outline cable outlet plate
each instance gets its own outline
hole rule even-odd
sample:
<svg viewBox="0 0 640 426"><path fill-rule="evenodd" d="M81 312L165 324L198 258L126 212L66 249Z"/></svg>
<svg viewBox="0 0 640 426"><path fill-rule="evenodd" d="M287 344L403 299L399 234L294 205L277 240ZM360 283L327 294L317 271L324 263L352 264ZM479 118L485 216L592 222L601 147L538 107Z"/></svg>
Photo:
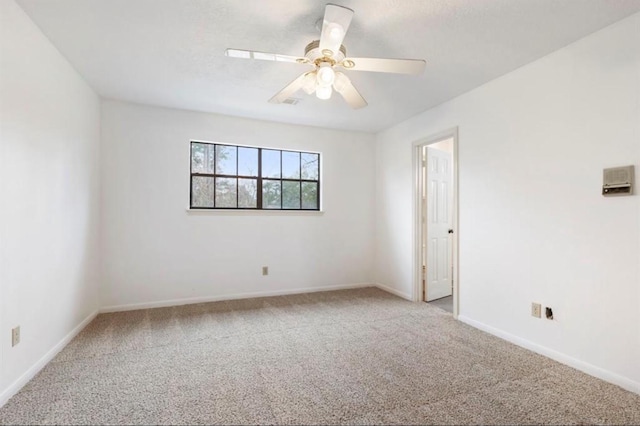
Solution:
<svg viewBox="0 0 640 426"><path fill-rule="evenodd" d="M12 329L12 347L13 347L20 343L20 326L18 326Z"/></svg>
<svg viewBox="0 0 640 426"><path fill-rule="evenodd" d="M531 314L532 316L537 318L541 318L541 304L537 303L532 303L531 308Z"/></svg>
<svg viewBox="0 0 640 426"><path fill-rule="evenodd" d="M262 275L265 276L269 275L269 271L268 266L263 266L262 269Z"/></svg>

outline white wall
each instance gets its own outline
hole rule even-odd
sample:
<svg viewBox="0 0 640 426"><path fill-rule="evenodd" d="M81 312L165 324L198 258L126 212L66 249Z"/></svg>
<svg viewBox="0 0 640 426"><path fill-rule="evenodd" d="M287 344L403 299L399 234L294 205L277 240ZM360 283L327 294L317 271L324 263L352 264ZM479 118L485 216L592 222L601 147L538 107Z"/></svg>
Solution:
<svg viewBox="0 0 640 426"><path fill-rule="evenodd" d="M0 405L37 369L38 363L84 320L98 310L98 237L100 102L95 94L17 5L11 0L3 0L0 4L0 189L0 357ZM21 344L11 348L11 327L21 326Z"/></svg>
<svg viewBox="0 0 640 426"><path fill-rule="evenodd" d="M407 295L412 294L413 225L412 212L412 142L459 125L460 199L460 318L632 389L640 391L640 196L609 198L601 197L602 168L633 164L640 172L640 14L635 15L449 102L414 117L378 135L376 147L376 281ZM555 321L535 319L529 315L532 301L554 308Z"/></svg>
<svg viewBox="0 0 640 426"><path fill-rule="evenodd" d="M104 263L102 301L105 307L138 304L150 304L182 299L207 300L253 294L269 294L368 283L372 282L374 196L373 169L374 135L264 122L218 115L149 107L113 101L104 101L102 107L103 215L102 226ZM189 143L191 139L227 143L316 151L322 152L323 214L272 212L188 213L189 195ZM261 276L262 265L269 266L270 276Z"/></svg>

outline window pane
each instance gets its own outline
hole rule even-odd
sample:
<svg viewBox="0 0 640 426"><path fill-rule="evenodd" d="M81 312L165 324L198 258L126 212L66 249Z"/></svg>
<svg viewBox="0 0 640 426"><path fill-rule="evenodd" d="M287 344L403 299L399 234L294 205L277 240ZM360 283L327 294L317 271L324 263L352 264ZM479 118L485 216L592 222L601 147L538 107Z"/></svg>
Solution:
<svg viewBox="0 0 640 426"><path fill-rule="evenodd" d="M215 197L215 208L237 208L237 178L216 178Z"/></svg>
<svg viewBox="0 0 640 426"><path fill-rule="evenodd" d="M238 207L243 208L257 208L257 179L238 179Z"/></svg>
<svg viewBox="0 0 640 426"><path fill-rule="evenodd" d="M215 145L198 143L191 143L191 173L207 173L214 174L214 151Z"/></svg>
<svg viewBox="0 0 640 426"><path fill-rule="evenodd" d="M262 177L267 178L280 178L280 155L281 151L274 150L270 150L262 149Z"/></svg>
<svg viewBox="0 0 640 426"><path fill-rule="evenodd" d="M319 174L319 154L301 153L302 171L302 179L314 180L318 180Z"/></svg>
<svg viewBox="0 0 640 426"><path fill-rule="evenodd" d="M300 182L282 181L282 201L284 209L300 209Z"/></svg>
<svg viewBox="0 0 640 426"><path fill-rule="evenodd" d="M216 174L232 175L236 175L237 167L236 161L237 149L235 146L216 145L216 155L217 159L216 164Z"/></svg>
<svg viewBox="0 0 640 426"><path fill-rule="evenodd" d="M191 207L213 207L214 196L214 179L210 177L203 177L193 176L192 179Z"/></svg>
<svg viewBox="0 0 640 426"><path fill-rule="evenodd" d="M318 184L314 182L302 182L301 186L302 196L302 209L318 209Z"/></svg>
<svg viewBox="0 0 640 426"><path fill-rule="evenodd" d="M292 152L282 151L282 170L283 178L298 179L300 178L300 152Z"/></svg>
<svg viewBox="0 0 640 426"><path fill-rule="evenodd" d="M263 186L262 197L263 195L262 203L264 209L281 209L281 181L275 181L263 180Z"/></svg>
<svg viewBox="0 0 640 426"><path fill-rule="evenodd" d="M245 176L258 176L258 149L252 148L238 147L238 175Z"/></svg>

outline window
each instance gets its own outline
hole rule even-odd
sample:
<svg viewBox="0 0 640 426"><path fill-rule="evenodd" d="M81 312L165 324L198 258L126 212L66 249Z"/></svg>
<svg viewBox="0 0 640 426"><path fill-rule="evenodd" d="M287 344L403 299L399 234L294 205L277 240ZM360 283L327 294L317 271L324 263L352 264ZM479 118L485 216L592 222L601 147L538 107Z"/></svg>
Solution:
<svg viewBox="0 0 640 426"><path fill-rule="evenodd" d="M190 208L197 209L313 210L318 212L320 204L320 155L315 153L198 142L191 142L190 203Z"/></svg>

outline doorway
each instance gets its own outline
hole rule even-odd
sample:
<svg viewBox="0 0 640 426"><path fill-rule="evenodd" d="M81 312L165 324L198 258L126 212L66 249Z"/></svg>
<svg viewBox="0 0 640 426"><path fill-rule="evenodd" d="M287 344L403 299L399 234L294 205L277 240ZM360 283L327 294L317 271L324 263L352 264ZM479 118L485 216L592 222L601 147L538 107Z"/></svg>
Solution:
<svg viewBox="0 0 640 426"><path fill-rule="evenodd" d="M452 313L457 319L458 305L457 249L458 245L457 220L457 130L454 129L414 143L416 187L415 215L416 219L415 235L416 245L416 265L415 300L428 303Z"/></svg>

